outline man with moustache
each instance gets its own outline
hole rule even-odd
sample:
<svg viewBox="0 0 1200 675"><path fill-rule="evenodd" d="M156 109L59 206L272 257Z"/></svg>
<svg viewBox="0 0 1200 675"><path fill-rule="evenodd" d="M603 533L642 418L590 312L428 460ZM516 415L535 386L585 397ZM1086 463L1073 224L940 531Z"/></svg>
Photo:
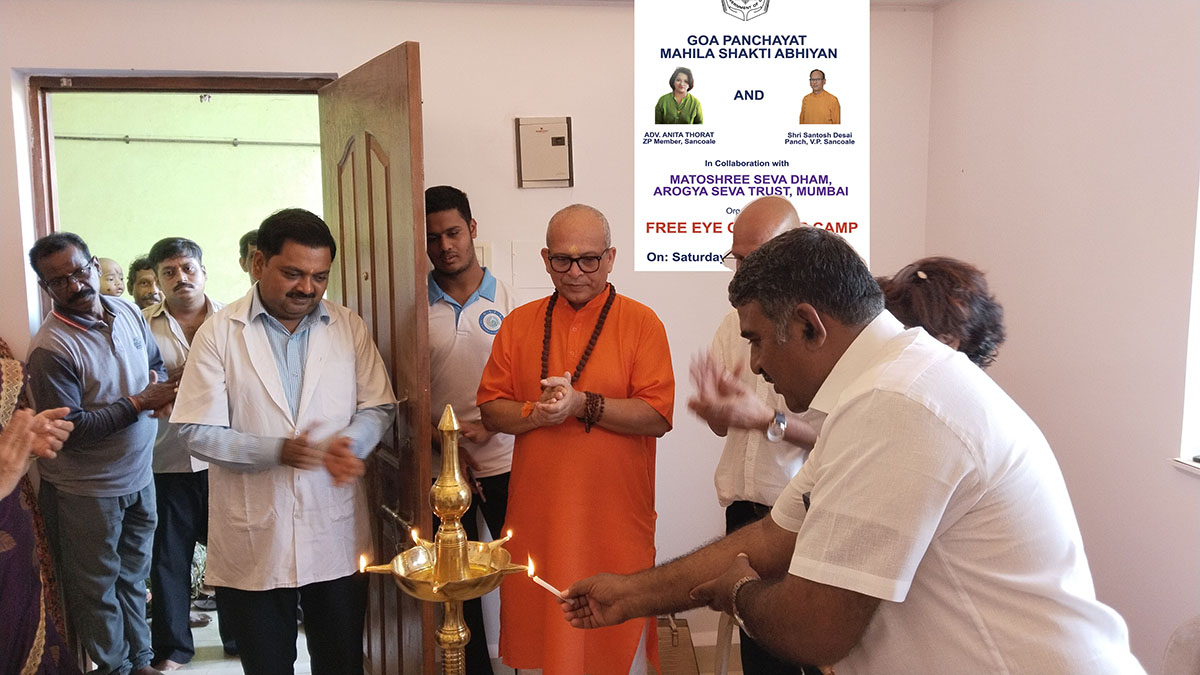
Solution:
<svg viewBox="0 0 1200 675"><path fill-rule="evenodd" d="M131 262L128 275L127 289L140 309L144 309L159 302L163 299L153 267L150 263L147 256L140 256Z"/></svg>
<svg viewBox="0 0 1200 675"><path fill-rule="evenodd" d="M885 309L884 295L863 261L843 238L819 228L802 227L773 238L743 260L728 293L751 349L751 367L774 385L792 411L809 411L822 426L811 455L763 519L676 561L633 575L599 575L572 584L563 610L574 627L587 628L704 605L732 615L761 645L788 661L825 664L838 673L1056 673L1135 674L1144 672L1130 651L1127 628L1118 613L1097 601L1069 495L1050 446L1032 420L980 368L920 328L907 329Z"/></svg>
<svg viewBox="0 0 1200 675"><path fill-rule="evenodd" d="M556 290L552 296L518 307L502 322L476 396L487 430L515 434L507 527L515 533L507 547L517 561L533 558L537 570L551 583L563 583L580 575L612 570L630 572L654 564L654 496L655 440L671 429L675 385L665 329L653 310L618 293L608 281L616 255L606 217L593 207L579 204L560 209L549 221L542 258ZM573 630L563 622L555 599L533 583L505 583L502 587L500 653L506 665L523 670L541 668L544 674L646 672L645 657L657 666L657 647L651 621L635 621L589 633Z"/></svg>
<svg viewBox="0 0 1200 675"><path fill-rule="evenodd" d="M75 429L56 458L38 462L42 480L39 496L52 549L62 581L72 631L101 673L149 675L156 672L151 666L151 639L145 616L145 579L149 576L156 512L151 460L157 423L150 416L166 409L175 397L175 381L168 381L159 350L140 312L129 302L99 294L98 262L82 239L73 233L54 233L38 240L28 254L40 285L53 301L53 308L32 341L28 362L31 392L37 410L66 407Z"/></svg>
<svg viewBox="0 0 1200 675"><path fill-rule="evenodd" d="M436 426L447 404L453 405L461 430L459 445L460 462L476 488L470 506L461 519L469 540L480 540L476 516L481 512L493 537L503 536L514 438L507 433L492 433L483 426L475 395L495 336L514 305L511 290L478 262L473 244L478 230L467 195L453 186L430 187L425 192L427 253L433 268L428 278L431 397L431 422ZM466 648L466 671L475 674L492 672L480 598L464 602L463 615L472 636Z"/></svg>
<svg viewBox="0 0 1200 675"><path fill-rule="evenodd" d="M730 309L718 328L709 353L694 360L691 370L695 393L687 405L718 435L726 438L714 478L718 500L725 509L726 535L766 516L781 492L802 465L817 436L815 430L801 416L787 410L783 398L762 377L750 369L750 345L741 337L737 310ZM729 257L735 266L750 253L779 234L803 225L789 200L775 196L757 199L742 209L734 222L732 248ZM749 675L780 675L805 672L804 668L787 664L760 647L745 631L741 631L740 652L743 672ZM816 667L808 667L809 673L820 673Z"/></svg>
<svg viewBox="0 0 1200 675"><path fill-rule="evenodd" d="M245 296L218 311L202 324L192 341L172 420L192 455L209 463L209 543L206 579L214 588L247 673L291 675L296 657L298 608L301 608L313 673L362 673L363 627L367 588L365 575L358 572L360 554L373 559L363 475L365 459L374 449L395 415L395 397L382 359L363 320L348 308L323 300L337 246L321 218L301 209L285 209L269 216L260 226L252 270L258 281Z"/></svg>
<svg viewBox="0 0 1200 675"><path fill-rule="evenodd" d="M190 627L191 577L193 554L196 543L207 544L208 508L208 465L189 456L188 448L172 430L167 418L160 418L153 459L158 517L150 579L153 596L151 634L156 669L163 671L176 670L193 659L195 649ZM182 373L193 337L203 322L223 305L205 295L206 274L200 247L189 239L174 237L161 240L152 247L147 257L166 298L143 310L170 377L176 378ZM234 646L218 613L218 623L226 649Z"/></svg>

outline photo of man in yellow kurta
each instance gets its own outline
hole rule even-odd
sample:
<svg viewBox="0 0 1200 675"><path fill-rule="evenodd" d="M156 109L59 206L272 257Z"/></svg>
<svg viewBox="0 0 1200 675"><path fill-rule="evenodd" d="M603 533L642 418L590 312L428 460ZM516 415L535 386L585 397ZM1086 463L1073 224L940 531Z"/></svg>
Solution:
<svg viewBox="0 0 1200 675"><path fill-rule="evenodd" d="M809 84L812 88L812 93L805 96L802 101L802 107L799 117L799 124L840 124L840 104L837 97L824 90L826 78L823 70L815 69L810 72Z"/></svg>

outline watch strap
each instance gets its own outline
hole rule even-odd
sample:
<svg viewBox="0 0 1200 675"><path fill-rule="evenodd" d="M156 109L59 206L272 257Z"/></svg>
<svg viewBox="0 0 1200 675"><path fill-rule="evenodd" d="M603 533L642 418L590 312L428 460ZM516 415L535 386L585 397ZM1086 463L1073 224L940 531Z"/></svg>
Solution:
<svg viewBox="0 0 1200 675"><path fill-rule="evenodd" d="M773 418L768 427L765 435L768 441L773 442L778 442L782 441L786 434L787 424L787 419L785 413L781 410L776 410Z"/></svg>

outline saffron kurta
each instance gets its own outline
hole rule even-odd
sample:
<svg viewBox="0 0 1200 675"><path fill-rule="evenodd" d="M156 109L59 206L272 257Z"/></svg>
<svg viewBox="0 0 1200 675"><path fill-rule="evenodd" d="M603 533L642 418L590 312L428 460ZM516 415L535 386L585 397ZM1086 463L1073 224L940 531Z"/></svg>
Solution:
<svg viewBox="0 0 1200 675"><path fill-rule="evenodd" d="M808 94L802 100L802 108L799 118L799 124L840 124L840 103L835 96L823 90L820 94Z"/></svg>
<svg viewBox="0 0 1200 675"><path fill-rule="evenodd" d="M533 557L538 575L562 590L580 578L602 572L629 573L654 566L654 526L655 437L616 434L594 425L588 434L579 420L571 417L558 426L538 428L515 437L507 524L515 536L506 546L516 563ZM542 668L545 675L628 673L637 644L649 620L640 619L593 631L571 628L551 594L517 574L502 583L500 653L507 666L522 669ZM616 296L591 357L573 387L611 398L640 398L671 422L675 383L664 326L650 308L621 295ZM522 402L539 400L543 326L549 297L515 308L501 326L480 383L478 404L504 399ZM554 309L549 366L550 376L573 372L588 343L608 294L607 289L578 311L560 298ZM658 664L653 630L646 646L652 663Z"/></svg>

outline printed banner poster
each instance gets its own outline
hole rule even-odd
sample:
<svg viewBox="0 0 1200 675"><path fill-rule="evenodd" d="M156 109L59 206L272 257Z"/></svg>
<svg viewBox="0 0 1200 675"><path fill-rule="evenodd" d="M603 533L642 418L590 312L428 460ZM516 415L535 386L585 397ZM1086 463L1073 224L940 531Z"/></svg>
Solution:
<svg viewBox="0 0 1200 675"><path fill-rule="evenodd" d="M635 7L635 271L728 270L721 262L731 246L731 225L742 207L758 197L776 195L790 198L804 222L840 233L869 261L869 6L866 0L637 0Z"/></svg>

